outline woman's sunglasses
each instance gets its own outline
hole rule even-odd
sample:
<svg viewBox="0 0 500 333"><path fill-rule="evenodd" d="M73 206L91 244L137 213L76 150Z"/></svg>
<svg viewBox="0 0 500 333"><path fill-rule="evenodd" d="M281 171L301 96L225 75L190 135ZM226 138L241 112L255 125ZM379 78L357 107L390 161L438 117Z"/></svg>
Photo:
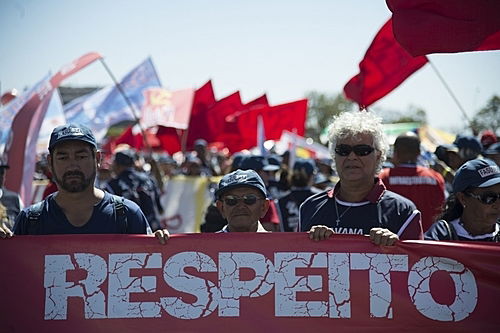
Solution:
<svg viewBox="0 0 500 333"><path fill-rule="evenodd" d="M490 192L486 192L479 194L477 194L469 192L465 192L465 195L472 197L478 200L483 204L487 205L491 205L495 203L499 198L500 200L500 193Z"/></svg>
<svg viewBox="0 0 500 333"><path fill-rule="evenodd" d="M223 201L226 205L231 206L236 206L241 200L246 205L253 205L259 200L264 199L262 198L252 194L248 195L245 195L241 197L232 195L228 195L223 198Z"/></svg>
<svg viewBox="0 0 500 333"><path fill-rule="evenodd" d="M362 144L353 146L342 144L335 147L335 151L337 155L344 156L348 156L353 151L355 155L360 156L366 156L373 152L376 149L373 147L368 145Z"/></svg>

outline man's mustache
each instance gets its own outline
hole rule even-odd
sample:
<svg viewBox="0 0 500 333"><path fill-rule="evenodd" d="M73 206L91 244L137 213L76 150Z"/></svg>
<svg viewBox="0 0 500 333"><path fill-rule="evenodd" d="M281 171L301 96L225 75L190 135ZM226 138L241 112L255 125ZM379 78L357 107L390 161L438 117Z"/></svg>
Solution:
<svg viewBox="0 0 500 333"><path fill-rule="evenodd" d="M77 176L81 178L84 178L84 174L82 172L78 171L69 171L65 173L64 172L63 179L64 179L68 177L75 176Z"/></svg>

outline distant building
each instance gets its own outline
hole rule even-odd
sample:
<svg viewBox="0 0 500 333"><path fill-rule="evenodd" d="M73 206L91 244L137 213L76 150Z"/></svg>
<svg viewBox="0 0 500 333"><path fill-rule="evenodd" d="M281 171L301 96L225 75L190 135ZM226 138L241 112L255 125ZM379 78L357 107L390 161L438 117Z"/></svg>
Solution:
<svg viewBox="0 0 500 333"><path fill-rule="evenodd" d="M97 90L103 88L101 87L71 87L59 86L58 89L61 96L62 101L63 105L64 105L77 98L91 93Z"/></svg>

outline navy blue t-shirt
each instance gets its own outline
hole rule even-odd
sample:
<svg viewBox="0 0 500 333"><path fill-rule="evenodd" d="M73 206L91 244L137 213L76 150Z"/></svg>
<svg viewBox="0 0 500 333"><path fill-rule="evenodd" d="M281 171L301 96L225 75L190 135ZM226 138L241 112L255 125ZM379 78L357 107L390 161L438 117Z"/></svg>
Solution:
<svg viewBox="0 0 500 333"><path fill-rule="evenodd" d="M387 191L384 184L377 178L375 184L365 201L357 203L348 203L336 199L335 194L340 188L340 181L334 188L309 197L300 207L300 231L309 231L314 225L324 225L333 228L336 234L357 234L366 235L370 233L370 229L377 227L386 228L399 236L400 239L423 239L420 213L411 201L391 191ZM337 211L340 218L337 226Z"/></svg>
<svg viewBox="0 0 500 333"><path fill-rule="evenodd" d="M20 235L35 234L41 235L60 234L151 234L151 229L144 215L137 204L124 198L124 211L127 217L126 230L121 222L120 218L115 216L115 209L111 194L105 192L104 198L98 203L94 207L92 215L88 222L84 225L79 227L73 226L68 220L60 207L56 202L53 194L46 198L44 202L42 211L36 226L35 231L28 226L28 221L27 212L29 208L24 209L17 217L14 228L14 234Z"/></svg>

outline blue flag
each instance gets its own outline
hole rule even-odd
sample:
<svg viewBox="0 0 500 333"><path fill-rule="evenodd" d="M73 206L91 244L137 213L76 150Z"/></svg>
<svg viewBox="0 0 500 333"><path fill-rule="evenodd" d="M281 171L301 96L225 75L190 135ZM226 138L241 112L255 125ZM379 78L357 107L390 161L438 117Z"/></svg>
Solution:
<svg viewBox="0 0 500 333"><path fill-rule="evenodd" d="M138 114L134 114L124 97L120 92L117 87L107 87L74 100L65 106L64 111L66 118L69 123L79 123L87 126L92 130L98 141L102 140L106 133L108 128L112 125L125 120L134 120L141 117L140 113L145 100L143 92L147 89L153 87L161 87L161 83L158 77L151 58L149 58L135 68L121 80L120 85L123 91L129 100L133 105L134 111Z"/></svg>

